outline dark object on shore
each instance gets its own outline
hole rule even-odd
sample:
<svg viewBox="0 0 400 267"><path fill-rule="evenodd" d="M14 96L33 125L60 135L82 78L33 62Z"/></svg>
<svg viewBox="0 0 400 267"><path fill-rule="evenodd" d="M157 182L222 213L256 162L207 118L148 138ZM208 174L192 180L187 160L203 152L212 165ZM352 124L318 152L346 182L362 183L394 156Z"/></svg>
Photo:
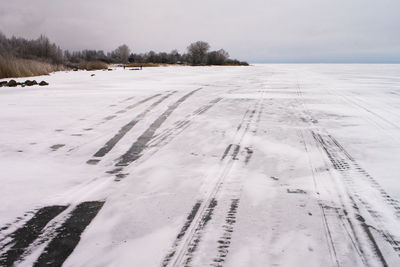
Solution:
<svg viewBox="0 0 400 267"><path fill-rule="evenodd" d="M78 71L78 68L73 68L73 71Z"/></svg>
<svg viewBox="0 0 400 267"><path fill-rule="evenodd" d="M24 83L24 85L29 86L37 85L38 83L37 84L36 80L31 80L33 81L29 80L26 80Z"/></svg>
<svg viewBox="0 0 400 267"><path fill-rule="evenodd" d="M0 83L0 87L14 87L19 86L23 87L28 86L38 85L38 83L36 80L25 80L27 81L20 83L22 82L17 82L13 79L9 81L1 81ZM50 84L44 81L41 81L39 84L41 86L45 86Z"/></svg>
<svg viewBox="0 0 400 267"><path fill-rule="evenodd" d="M39 86L46 86L50 84L44 81L41 81L39 84Z"/></svg>
<svg viewBox="0 0 400 267"><path fill-rule="evenodd" d="M10 80L7 84L8 87L16 87L18 85L16 81L14 80Z"/></svg>
<svg viewBox="0 0 400 267"><path fill-rule="evenodd" d="M108 71L112 71L114 69L108 69Z"/></svg>
<svg viewBox="0 0 400 267"><path fill-rule="evenodd" d="M95 74L91 74L91 77L95 76Z"/></svg>
<svg viewBox="0 0 400 267"><path fill-rule="evenodd" d="M141 68L131 68L128 70L141 70Z"/></svg>

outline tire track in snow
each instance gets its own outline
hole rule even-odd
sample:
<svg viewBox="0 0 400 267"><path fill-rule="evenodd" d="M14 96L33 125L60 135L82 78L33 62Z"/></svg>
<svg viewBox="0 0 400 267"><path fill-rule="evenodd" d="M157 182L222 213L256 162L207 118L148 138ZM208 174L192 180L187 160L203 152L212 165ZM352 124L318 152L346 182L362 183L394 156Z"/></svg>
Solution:
<svg viewBox="0 0 400 267"><path fill-rule="evenodd" d="M103 118L101 122L93 124L91 126L84 128L80 130L74 130L71 134L71 136L81 136L85 134L83 133L77 133L75 132L83 131L87 132L95 129L99 126L115 118L121 113L121 110L111 115ZM161 95L162 94L156 94L141 100L131 105L127 106L124 110L127 111L131 109L135 108L148 101ZM71 152L77 149L82 145L88 144L86 143L75 146L68 149L68 152ZM95 159L92 159L87 161L88 164L97 164L99 160ZM129 100L133 99L135 97L131 97L117 103L122 103ZM64 132L64 129L56 129L56 132ZM53 149L54 144L53 146L49 148L54 151L58 149L59 147L57 149ZM104 134L102 135L97 137L105 136ZM65 148L66 144L62 144ZM117 105L110 105L111 107ZM61 145L59 144L54 145L56 146ZM85 119L80 119L83 120L87 120ZM92 117L93 115L89 116Z"/></svg>
<svg viewBox="0 0 400 267"><path fill-rule="evenodd" d="M73 210L71 214L65 214L48 226L46 228L44 232L30 247L29 251L25 251L25 257L31 254L36 249L44 243L48 242L47 246L45 250L38 259L35 266L41 266L44 264L51 263L55 265L61 265L66 260L80 240L80 235L103 206L104 202L93 202L85 202L80 204ZM201 89L197 89L179 99L174 105L169 107L167 111L163 113L164 121L172 112L175 109L185 100L191 95ZM203 113L210 108L206 108L198 111L198 113ZM185 232L185 226L181 231ZM190 221L186 224L190 226ZM179 236L183 236L182 232Z"/></svg>
<svg viewBox="0 0 400 267"><path fill-rule="evenodd" d="M250 161L254 153L254 150L250 147L245 147L246 153L245 164L248 164Z"/></svg>
<svg viewBox="0 0 400 267"><path fill-rule="evenodd" d="M15 229L21 226L34 216L37 211L38 210L34 211L29 211L27 212L22 216L17 217L13 222L5 224L4 226L0 228L0 246L7 237L11 232L13 230L10 228L15 228Z"/></svg>
<svg viewBox="0 0 400 267"><path fill-rule="evenodd" d="M232 147L232 144L229 144L225 150L220 160L223 161L225 159L229 152Z"/></svg>
<svg viewBox="0 0 400 267"><path fill-rule="evenodd" d="M339 223L342 225L346 232L360 258L365 266L374 266L377 262L373 263L376 259L383 266L388 266L386 258L383 254L383 251L388 251L377 243L377 236L372 233L371 229L375 229L374 227L368 226L361 220L360 220L362 212L359 203L352 197L352 193L347 190L352 188L346 187L346 198L352 204L348 205L349 210L347 209L344 201L340 193L338 195L341 204L340 208L336 208L325 205L320 201L319 202L323 216L325 226L327 230L327 235L332 247L335 260L337 266L341 266L341 261L336 251L338 247L341 247L341 241L335 240L332 238L331 227L335 226ZM343 159L336 159L334 155L330 153L326 146L327 142L326 140L321 140L314 131L310 131L317 144L319 144L322 149L335 169L343 171L350 170L351 166L343 161ZM371 259L370 254L366 251L372 251L375 257L374 259ZM366 241L370 249L366 248L362 240ZM348 181L353 183L352 178L349 177ZM394 243L388 240L385 242ZM349 186L349 182L345 184Z"/></svg>
<svg viewBox="0 0 400 267"><path fill-rule="evenodd" d="M312 139L306 142L305 134L301 130L301 134L305 150L307 154L317 199L318 204L320 208L322 216L325 236L333 266L340 266L355 265L359 258L361 266L371 266L371 262L376 264L375 260L370 258L370 254L365 251L363 243L361 239L365 236L357 230L361 227L355 228L359 225L351 218L355 218L353 210L355 204L347 208L345 203L349 203L349 201L345 202L341 193L341 191L332 176L329 180L318 178L319 172L314 166L312 158L313 153L310 153L309 145L315 148L323 155L318 142L313 137L311 130L308 136ZM330 197L325 196L321 198L320 191L320 187L329 187L329 192L333 190L336 201L328 204L322 200ZM328 171L328 166L324 170ZM350 256L343 257L343 255L348 255ZM337 202L338 207L335 206ZM355 249L352 251L348 249ZM323 184L327 182L329 184ZM353 256L359 256L357 258Z"/></svg>
<svg viewBox="0 0 400 267"><path fill-rule="evenodd" d="M220 167L219 175L216 177L216 181L213 186L208 196L200 207L200 211L192 223L181 242L181 245L173 245L169 254L167 255L172 255L169 259L166 267L170 262L172 266L189 266L192 260L204 233L207 223L211 220L214 210L218 203L217 196L223 185L233 165L236 160L240 150L240 145L253 122L253 118L260 104L256 103L255 107L252 111L250 107L246 110L236 130L234 140L236 145L230 144L224 152L221 158L222 164ZM230 157L227 157L233 146L234 148ZM245 124L247 118L247 123Z"/></svg>
<svg viewBox="0 0 400 267"><path fill-rule="evenodd" d="M164 96L152 104L127 124L122 127L117 134L114 135L109 141L92 156L94 157L86 162L89 164L97 164L100 160L99 158L103 157L112 150L115 145L138 123L141 120L151 111L157 106L165 100L176 92L176 91ZM154 98L154 96L141 101L145 101L141 103L143 103L153 98ZM137 106L140 103L136 103Z"/></svg>
<svg viewBox="0 0 400 267"><path fill-rule="evenodd" d="M212 199L205 210L204 214L201 215L201 221L197 224L193 238L193 242L188 244L187 253L187 257L184 261L184 266L187 266L192 260L193 253L195 252L201 239L201 233L204 229L209 221L211 220L214 210L217 205L217 201L214 199ZM178 236L174 243L171 251L165 258L161 266L168 266L173 258L177 251L177 247L179 246L180 242L185 235L197 213L201 205L201 201L196 203L195 207L196 211L190 221L187 221L184 226L184 232L181 231Z"/></svg>
<svg viewBox="0 0 400 267"><path fill-rule="evenodd" d="M309 162L317 195L318 204L321 210L326 237L330 254L334 265L337 266L345 266L353 263L352 261L354 256L358 256L363 266L371 266L371 260L368 254L364 249L360 234L356 225L351 218L352 210L348 211L346 207L345 202L335 182L330 187L335 191L339 207L326 205L320 197L320 192L318 188L316 176L318 172L313 166L304 136L303 134L304 145L309 158ZM348 257L344 258L340 257L344 254L348 253L349 248L346 248L346 245L353 248L355 253L349 253L353 255L348 262ZM313 145L318 149L318 143L313 142ZM347 236L348 240L343 239Z"/></svg>
<svg viewBox="0 0 400 267"><path fill-rule="evenodd" d="M193 241L188 244L186 257L183 262L184 266L188 266L188 264L192 261L193 255L193 254L196 250L201 240L202 234L203 231L208 223L212 218L212 217L214 210L218 203L216 199L212 198L207 207L204 214L203 214L199 223L196 228L195 232L193 236Z"/></svg>
<svg viewBox="0 0 400 267"><path fill-rule="evenodd" d="M321 148L317 139L315 139L314 132L310 130L310 135L312 141L306 142L305 134L301 130L301 136L308 159L318 202L322 214L324 230L331 259L334 266L355 265L357 260L354 256L342 258L338 255L358 255L360 261L363 266L371 266L371 259L366 251L364 251L364 246L360 239L364 236L359 233L356 228L357 224L355 224L349 215L354 213L352 208L356 206L352 200L353 205L348 213L345 202L336 182L332 184L324 185L324 179L317 179L318 171L314 166L312 158L313 153L311 153L307 143L312 147ZM308 124L309 128L318 130L314 124L316 120L312 118L311 113L304 104L304 98L298 82L297 82L297 93L299 97L298 102L302 108L302 112L304 117L300 116L301 120ZM320 196L320 188L322 184L322 188L327 187L334 191L334 196L338 199L335 201L339 204L339 208L330 206L324 203ZM349 248L353 248L355 253L349 253ZM349 240L344 240L345 236ZM373 258L372 262L376 263ZM328 166L324 169L328 170ZM319 154L322 156L325 154ZM347 197L351 199L348 195Z"/></svg>
<svg viewBox="0 0 400 267"><path fill-rule="evenodd" d="M399 201L390 196L371 175L358 164L355 160L331 135L323 136L320 134L313 132L313 135L323 148L335 169L336 169L344 175L349 175L349 173L354 176L356 175L361 177L365 181L369 183L369 186L379 193L381 200L393 209L396 217L400 218L400 210ZM354 183L352 177L346 177L347 182L351 184L354 188ZM358 191L356 188L352 189Z"/></svg>
<svg viewBox="0 0 400 267"><path fill-rule="evenodd" d="M61 266L78 244L82 233L103 206L104 201L87 201L76 205L67 207L50 220L47 223L40 231L39 235L32 238L24 250L22 255L14 263L14 265L26 265L25 260L36 261L33 266Z"/></svg>
<svg viewBox="0 0 400 267"><path fill-rule="evenodd" d="M124 113L131 109L133 109L161 95L160 93L153 95L128 106L123 109L116 112L112 115L106 116L108 117L103 118L103 121L98 124L103 124L113 119L118 116L118 114ZM135 97L130 97L118 103L122 103L130 100L134 98Z"/></svg>
<svg viewBox="0 0 400 267"><path fill-rule="evenodd" d="M351 97L347 96L343 94L339 94L343 99L354 106L358 107L358 108L363 110L370 114L379 119L383 122L387 124L389 126L398 129L400 129L400 126L395 123L392 121L387 119L383 116L375 112L359 103L361 101L356 101ZM338 94L337 91L336 94ZM376 121L375 122L376 124Z"/></svg>
<svg viewBox="0 0 400 267"><path fill-rule="evenodd" d="M39 257L33 266L39 267L40 266L61 266L78 244L82 233L98 213L104 204L104 202L94 201L80 203L72 212L70 216L56 231L56 236L49 242L44 251Z"/></svg>
<svg viewBox="0 0 400 267"><path fill-rule="evenodd" d="M240 199L232 199L231 202L230 208L228 212L225 220L225 224L221 227L223 227L223 234L217 242L218 242L218 255L214 259L212 264L211 262L211 266L222 266L222 265L225 261L227 254L228 256L229 248L231 243L232 235L234 228L235 227L233 227L236 222L236 217L237 211L239 204Z"/></svg>
<svg viewBox="0 0 400 267"><path fill-rule="evenodd" d="M24 252L23 258L29 255L37 248L41 245L47 242L51 242L47 246L46 250L39 258L36 264L38 267L47 262L55 262L56 265L61 265L70 254L78 243L80 239L80 235L82 232L96 215L101 208L104 202L85 202L78 205L75 210L71 213L71 217L67 218L69 214L65 214L46 228L42 235L37 238L34 243L26 245L29 246L28 250ZM168 108L167 112L163 112L164 119L185 100L191 95L201 89L198 89L191 92L180 99L171 107ZM159 104L163 100L176 92L172 92L172 93L162 98L155 103ZM159 95L157 95L144 100L147 101ZM64 247L64 243L69 243ZM86 213L86 217L82 216ZM79 223L79 227L75 225ZM61 223L62 223L61 228L59 228Z"/></svg>
<svg viewBox="0 0 400 267"><path fill-rule="evenodd" d="M396 237L391 231L387 229L388 220L390 220L393 228L393 224L398 226L399 212L399 202L391 197L386 192L372 176L368 174L344 148L340 144L335 138L315 126L311 125L311 132L316 142L322 149L335 169L340 173L346 187L346 194L352 205L348 208L352 209L356 222L347 215L351 211L346 211L344 204L342 205L344 216L354 235L354 239L358 239L357 233L355 227L357 225L361 227L365 235L369 241L369 245L373 248L375 255L383 266L400 266L400 245L399 236ZM393 214L395 218L384 218L382 213L371 205L371 199L365 199L363 190L372 189L374 193L374 202L379 202ZM304 98L298 83L297 85L298 94L302 99L301 104L310 122L314 121L310 111L304 106ZM362 252L362 245L359 244L360 251ZM376 225L367 225L368 222Z"/></svg>
<svg viewBox="0 0 400 267"><path fill-rule="evenodd" d="M230 151L232 150L231 158L234 160L238 160L237 156L240 150L240 145L233 144L229 144L225 150L220 160L221 161L222 161L228 156Z"/></svg>
<svg viewBox="0 0 400 267"><path fill-rule="evenodd" d="M164 259L162 265L164 267L168 265L171 259L174 255L176 251L175 249L177 248L182 238L186 233L197 213L198 212L201 205L202 201L197 201L195 205L193 207L191 211L186 219L186 221L184 225L181 229L176 238L173 244L171 251Z"/></svg>
<svg viewBox="0 0 400 267"><path fill-rule="evenodd" d="M125 99L120 101L119 103L123 103L133 99L136 97L134 96L130 97L129 97Z"/></svg>
<svg viewBox="0 0 400 267"><path fill-rule="evenodd" d="M396 218L399 218L398 210L398 201L390 197L380 186L373 177L372 177L364 170L357 163L331 135L324 136L313 132L314 138L322 147L335 169L339 171L349 191L349 197L352 201L356 216L370 242L376 255L380 260L383 266L388 266L386 258L391 259L390 255L394 253L400 258L400 243L392 232L387 229L385 221L380 212L372 207L368 200L363 199L360 189L358 187L362 185L357 183L357 179L368 183L366 186L370 189L374 189L380 195L380 199L374 199L391 208ZM370 221L377 225L368 225L366 221ZM370 220L364 217L367 213L370 217ZM390 246L391 252L386 248Z"/></svg>
<svg viewBox="0 0 400 267"><path fill-rule="evenodd" d="M30 244L36 240L39 236L47 224L53 219L67 208L67 206L48 206L40 209L35 213L33 217L29 220L21 227L16 230L5 238L5 240L10 239L7 243L1 246L0 251L0 266L12 266L23 254Z"/></svg>
<svg viewBox="0 0 400 267"><path fill-rule="evenodd" d="M398 122L399 118L400 118L398 113L393 111L394 106L389 103L384 103L384 105L380 105L377 107L378 106L372 104L365 99L361 98L360 95L354 94L354 93L350 95L345 95L353 99L357 100L358 103L361 103L360 102L364 104L363 106L365 107L365 106L369 107L369 110L374 109L374 110L378 109L380 113L382 112L386 112L386 114L378 115L380 117L384 117L384 118L388 117L386 115L390 114L394 120L397 120ZM392 123L394 121L392 120L388 120ZM396 125L398 129L400 127ZM377 95L373 96L376 97Z"/></svg>
<svg viewBox="0 0 400 267"><path fill-rule="evenodd" d="M209 103L201 107L196 110L191 114L186 116L183 120L180 120L174 123L173 127L169 129L167 129L158 135L157 134L149 144L151 147L155 147L163 145L167 143L173 138L179 134L191 125L193 120L195 117L203 114L213 107L215 105L223 99L219 97L210 101Z"/></svg>
<svg viewBox="0 0 400 267"><path fill-rule="evenodd" d="M263 101L261 104L261 108L259 110L257 117L256 125L257 125L254 132L256 134L259 130L259 126L262 119L262 114L264 113L265 105Z"/></svg>
<svg viewBox="0 0 400 267"><path fill-rule="evenodd" d="M133 109L144 103L149 101L157 97L161 96L161 94L156 94L154 95L153 95L137 102L137 103L132 104L126 107L122 110L115 112L118 113L123 113L131 109Z"/></svg>
<svg viewBox="0 0 400 267"><path fill-rule="evenodd" d="M234 160L238 160L237 156L238 156L241 146L239 145L235 145L232 155L232 159Z"/></svg>
<svg viewBox="0 0 400 267"><path fill-rule="evenodd" d="M360 104L360 98L352 99L355 98L336 91L329 90L330 94L336 97L341 97L343 101L358 110L362 112L360 118L367 122L376 127L376 129L380 131L397 143L400 141L398 136L392 134L390 130L395 128L396 130L400 129L399 125L379 114L371 110L371 106L364 106Z"/></svg>
<svg viewBox="0 0 400 267"><path fill-rule="evenodd" d="M127 166L141 157L143 151L147 146L151 139L153 138L156 131L166 120L174 111L180 105L187 99L202 88L200 88L190 92L179 99L175 103L168 107L166 111L159 116L142 135L138 137L138 138L132 145L128 151L118 159L118 161L114 166L121 167L125 167Z"/></svg>
<svg viewBox="0 0 400 267"><path fill-rule="evenodd" d="M216 104L222 100L222 98L216 98L204 106L199 108L190 115L186 116L186 120L179 121L174 124L176 127L167 130L159 135L162 138L159 138L160 141L156 140L158 144L165 139L173 134L176 135L176 130L182 130L182 125L186 128L191 123L191 119L195 116L203 114L211 108ZM198 201L194 206L184 225L181 230L173 244L171 250L166 256L163 261L162 266L168 266L172 258L175 254L178 247L182 239L186 233L198 211L201 205L202 201ZM221 160L223 160L228 153L232 145L231 143L226 150ZM250 111L246 110L246 115Z"/></svg>

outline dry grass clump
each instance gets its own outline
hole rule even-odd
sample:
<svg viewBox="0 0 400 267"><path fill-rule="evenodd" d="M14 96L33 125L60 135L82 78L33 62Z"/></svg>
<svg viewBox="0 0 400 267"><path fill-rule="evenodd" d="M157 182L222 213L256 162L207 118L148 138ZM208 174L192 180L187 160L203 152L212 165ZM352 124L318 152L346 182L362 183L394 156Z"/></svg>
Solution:
<svg viewBox="0 0 400 267"><path fill-rule="evenodd" d="M84 61L79 64L79 69L84 69L88 71L97 70L108 69L108 64L104 62L100 61Z"/></svg>
<svg viewBox="0 0 400 267"><path fill-rule="evenodd" d="M142 67L159 67L160 65L161 64L149 63L129 63L124 65L126 66L124 67L135 67L133 68Z"/></svg>
<svg viewBox="0 0 400 267"><path fill-rule="evenodd" d="M16 58L11 56L0 55L0 78L19 77L26 77L43 75L47 75L52 72L57 71L64 70L64 67L61 65L54 65L47 63L32 60Z"/></svg>

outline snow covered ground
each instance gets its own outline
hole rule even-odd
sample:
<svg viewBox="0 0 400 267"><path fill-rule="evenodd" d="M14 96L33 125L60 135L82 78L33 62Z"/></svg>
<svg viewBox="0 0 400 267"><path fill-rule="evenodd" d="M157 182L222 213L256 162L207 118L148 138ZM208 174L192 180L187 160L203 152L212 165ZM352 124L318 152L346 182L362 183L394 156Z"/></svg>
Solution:
<svg viewBox="0 0 400 267"><path fill-rule="evenodd" d="M146 68L141 71L117 69L109 71L55 73L50 76L35 78L50 82L48 87L0 88L0 266L62 265L67 266L400 266L400 115L400 65L257 65L248 67L176 67Z"/></svg>

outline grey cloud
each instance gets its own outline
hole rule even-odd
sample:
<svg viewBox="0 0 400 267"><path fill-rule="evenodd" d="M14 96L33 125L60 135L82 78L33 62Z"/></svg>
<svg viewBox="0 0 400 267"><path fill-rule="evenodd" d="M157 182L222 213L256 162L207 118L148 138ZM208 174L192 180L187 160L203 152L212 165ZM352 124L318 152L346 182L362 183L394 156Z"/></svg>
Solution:
<svg viewBox="0 0 400 267"><path fill-rule="evenodd" d="M0 15L0 29L7 35L17 35L33 38L43 33L66 49L80 49L91 48L109 51L122 43L127 43L136 53L150 50L161 51L168 51L174 48L183 51L190 42L198 40L207 40L215 49L224 48L229 51L232 57L253 61L272 61L276 62L295 61L369 62L374 61L400 61L400 36L397 29L400 24L400 16L396 15L400 7L400 1L396 0L263 0L244 1L232 0L206 0L202 1L186 0L156 0L138 1L118 0L110 1L100 0L70 1L50 0L16 0L10 1L2 0Z"/></svg>

